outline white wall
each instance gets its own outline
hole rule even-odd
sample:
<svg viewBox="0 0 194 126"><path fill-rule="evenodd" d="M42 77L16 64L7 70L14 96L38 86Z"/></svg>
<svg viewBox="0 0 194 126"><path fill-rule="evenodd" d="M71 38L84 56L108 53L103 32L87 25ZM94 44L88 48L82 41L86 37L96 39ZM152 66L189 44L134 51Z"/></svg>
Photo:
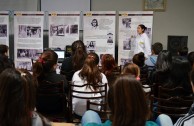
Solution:
<svg viewBox="0 0 194 126"><path fill-rule="evenodd" d="M194 32L193 28L194 18L193 11L194 13L194 0L167 0L166 12L154 12L153 36L153 42L159 42L163 43L164 47L164 49L167 49L167 39L168 35L187 36L188 36L188 46L190 51L194 51ZM145 0L91 0L91 7L92 11L107 11L111 10L116 11L114 10L121 11L142 11L143 9L143 1Z"/></svg>

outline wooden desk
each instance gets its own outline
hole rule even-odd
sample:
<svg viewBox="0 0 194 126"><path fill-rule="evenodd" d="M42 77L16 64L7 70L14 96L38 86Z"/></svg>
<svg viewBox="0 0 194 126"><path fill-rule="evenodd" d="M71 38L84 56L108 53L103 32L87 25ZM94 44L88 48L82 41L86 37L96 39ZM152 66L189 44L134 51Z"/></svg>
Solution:
<svg viewBox="0 0 194 126"><path fill-rule="evenodd" d="M75 124L69 123L60 123L52 122L52 126L75 126Z"/></svg>

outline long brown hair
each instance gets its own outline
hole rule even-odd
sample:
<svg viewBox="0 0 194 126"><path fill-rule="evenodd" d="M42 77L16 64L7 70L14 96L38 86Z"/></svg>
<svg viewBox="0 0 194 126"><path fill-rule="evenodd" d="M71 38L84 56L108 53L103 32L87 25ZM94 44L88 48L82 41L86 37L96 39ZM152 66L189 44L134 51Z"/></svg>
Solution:
<svg viewBox="0 0 194 126"><path fill-rule="evenodd" d="M93 53L89 53L84 63L83 67L80 72L79 75L82 79L86 80L88 84L92 84L91 85L95 91L96 90L97 90L95 86L96 85L98 85L98 83L102 83L102 76L100 71L97 65L98 65L99 61L99 58L97 54L92 52Z"/></svg>
<svg viewBox="0 0 194 126"><path fill-rule="evenodd" d="M47 73L54 71L54 70L53 66L57 64L58 56L53 50L46 50L48 51L44 51L42 55L39 58L33 65L33 75L36 79L37 78L38 81L40 81L45 77Z"/></svg>
<svg viewBox="0 0 194 126"><path fill-rule="evenodd" d="M108 75L110 75L115 68L116 67L116 63L114 57L110 54L104 54L102 57L101 63L102 67L101 71L107 76Z"/></svg>
<svg viewBox="0 0 194 126"><path fill-rule="evenodd" d="M35 107L35 103L36 99L35 100L36 90L36 85L37 85L36 81L34 81L32 76L28 71L24 70L19 70L8 68L1 73L0 78L0 105L0 126L31 126L32 111L33 111Z"/></svg>
<svg viewBox="0 0 194 126"><path fill-rule="evenodd" d="M149 116L149 112L148 107L146 103L145 94L142 88L141 83L134 78L135 77L131 77L128 75L121 75L121 76L117 78L117 79L113 85L112 89L108 91L110 92L108 94L109 104L110 108L113 114L113 121L112 125L115 126L145 126L145 123L147 119Z"/></svg>
<svg viewBox="0 0 194 126"><path fill-rule="evenodd" d="M72 43L72 61L74 70L76 71L81 69L84 63L84 61L87 55L86 49L84 43L80 40L78 40Z"/></svg>

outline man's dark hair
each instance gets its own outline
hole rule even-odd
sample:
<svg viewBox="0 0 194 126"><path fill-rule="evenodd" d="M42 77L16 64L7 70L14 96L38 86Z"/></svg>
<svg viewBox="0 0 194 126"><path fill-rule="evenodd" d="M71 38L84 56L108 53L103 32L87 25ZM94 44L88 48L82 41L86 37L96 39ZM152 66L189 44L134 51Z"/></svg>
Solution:
<svg viewBox="0 0 194 126"><path fill-rule="evenodd" d="M154 53L154 54L158 55L163 49L163 47L162 43L158 42L157 42L152 45L152 49Z"/></svg>

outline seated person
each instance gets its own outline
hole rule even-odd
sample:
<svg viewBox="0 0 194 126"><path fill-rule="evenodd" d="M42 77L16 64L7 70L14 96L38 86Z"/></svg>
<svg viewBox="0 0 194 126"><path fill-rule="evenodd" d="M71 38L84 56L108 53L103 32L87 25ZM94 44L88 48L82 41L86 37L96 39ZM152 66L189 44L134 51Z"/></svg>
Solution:
<svg viewBox="0 0 194 126"><path fill-rule="evenodd" d="M134 78L135 77L131 77L128 75L120 75L122 76L118 77L113 85L110 89L108 93L108 101L112 114L112 118L111 120L107 120L106 122L102 124L101 120L97 113L93 111L87 111L82 118L82 126L132 126L130 125L137 126L157 126L157 124L151 121L146 121L148 120L150 115L147 103L146 102L145 94L142 88L141 83Z"/></svg>
<svg viewBox="0 0 194 126"><path fill-rule="evenodd" d="M134 75L137 80L140 80L140 69L139 68L136 64L132 63L128 63L124 65L122 72L122 74L127 74Z"/></svg>
<svg viewBox="0 0 194 126"><path fill-rule="evenodd" d="M39 58L33 65L33 75L36 80L37 80L39 85L38 88L39 90L39 87L43 86L44 83L41 82L46 81L53 83L55 83L63 81L64 83L64 88L65 94L68 94L68 83L65 76L63 75L57 74L56 72L58 56L53 50L46 50L48 51L44 51ZM46 104L47 103L39 105L37 101L37 105L44 106L49 106ZM55 113L53 109L53 112L50 111L50 113ZM54 106L50 106L51 109ZM43 110L37 110L39 111L43 111ZM44 108L46 107L42 107L40 108ZM45 110L44 111L48 111L49 110Z"/></svg>
<svg viewBox="0 0 194 126"><path fill-rule="evenodd" d="M101 67L101 72L104 73L108 80L108 83L110 87L116 78L116 76L113 71L116 70L117 66L114 58L111 54L104 54L102 57L101 61L102 69Z"/></svg>
<svg viewBox="0 0 194 126"><path fill-rule="evenodd" d="M73 74L72 82L74 85L78 85L91 84L91 86L87 87L74 87L74 91L75 90L79 91L92 92L94 89L95 91L100 90L95 87L95 85L101 85L107 83L108 83L106 76L102 73L100 71L98 67L99 59L98 55L95 53L89 53L87 57L81 70L79 70ZM73 107L73 111L74 111L76 115L82 116L86 110L86 100L75 98L72 99ZM97 93L99 94L87 94L83 96L90 97L97 97L102 94ZM74 95L81 96L84 94L74 93ZM102 99L96 99L96 102L98 102L102 101Z"/></svg>
<svg viewBox="0 0 194 126"><path fill-rule="evenodd" d="M36 94L36 85L37 87L36 81L34 81L33 77L28 71L20 69L17 70L12 68L9 68L5 70L0 74L0 102L0 125L3 126L51 126L51 123L45 118L41 116L41 115L34 111L35 110Z"/></svg>
<svg viewBox="0 0 194 126"><path fill-rule="evenodd" d="M71 47L72 49L72 53L70 57L64 59L64 61L62 63L61 69L60 73L66 76L68 81L71 81L73 76L74 72L81 69L83 65L85 59L87 55L87 54L84 43L80 40L76 40L78 41L73 42Z"/></svg>
<svg viewBox="0 0 194 126"><path fill-rule="evenodd" d="M156 65L157 58L159 53L163 50L163 45L159 42L157 42L153 44L152 47L152 55L148 57L149 58L145 60L145 64L148 66L153 67Z"/></svg>
<svg viewBox="0 0 194 126"><path fill-rule="evenodd" d="M9 68L14 68L14 62L10 59L8 57L8 49L9 49L7 45L0 44L0 74L4 69Z"/></svg>
<svg viewBox="0 0 194 126"><path fill-rule="evenodd" d="M179 118L175 124L173 125L175 126L193 126L194 118L194 102L191 106L191 107L188 113L183 117ZM160 126L173 126L172 120L170 118L168 115L161 114L161 116L160 114L156 121ZM191 82L192 90L194 93L194 70L192 70L190 74L190 78Z"/></svg>

